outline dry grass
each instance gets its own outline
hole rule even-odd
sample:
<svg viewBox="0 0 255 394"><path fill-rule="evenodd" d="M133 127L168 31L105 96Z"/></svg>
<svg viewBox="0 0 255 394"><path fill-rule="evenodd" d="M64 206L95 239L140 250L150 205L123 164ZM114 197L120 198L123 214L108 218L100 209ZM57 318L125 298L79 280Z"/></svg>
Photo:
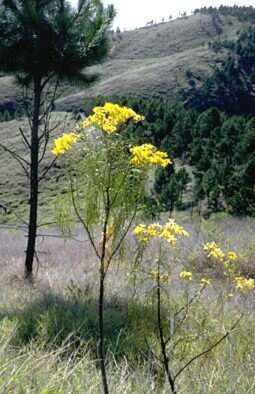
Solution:
<svg viewBox="0 0 255 394"><path fill-rule="evenodd" d="M187 83L185 74L187 70L192 70L195 75L202 76L208 73L208 64L216 60L215 55L208 50L208 42L218 38L210 16L192 16L187 18L178 19L171 22L158 24L154 26L121 33L113 42L110 58L103 65L91 67L90 72L94 71L99 74L99 81L89 89L75 93L71 92L57 102L57 107L62 110L77 108L82 108L84 97L94 97L100 94L105 96L118 95L138 95L147 96L164 94L173 99L181 87ZM234 38L237 32L244 25L231 17L222 17L223 26L222 40Z"/></svg>
<svg viewBox="0 0 255 394"><path fill-rule="evenodd" d="M238 266L240 274L255 278L255 220L251 218L241 219L218 215L206 221L199 218L190 219L187 215L177 214L177 220L182 223L190 233L190 237L182 240L176 250L168 252L166 269L174 279L178 278L178 273L183 269L187 269L193 272L196 277L209 276L213 278L218 289L226 285L225 279L220 264L208 261L203 251L203 244L209 241L216 241L225 250L233 250L239 255ZM69 285L73 283L82 289L88 289L95 295L97 291L98 269L98 262L82 229L77 229L71 238L64 238L57 230L50 229L40 229L37 244L39 266L36 262L36 287L39 292L50 292L62 296ZM12 288L12 284L22 283L24 255L26 239L24 230L20 231L1 230L0 235L1 254L0 259L1 274L0 285L1 299L9 297L8 292ZM134 249L133 239L129 237L127 242L126 255L122 258L122 262L117 262L113 264L107 279L107 291L110 297L116 297L125 298L129 296L132 290L127 274L132 270L132 261ZM149 271L157 255L158 246L155 242L145 256L144 265L141 270ZM145 281L139 283L139 291L141 295L146 293L149 284ZM174 280L170 286L173 292L179 292L181 286ZM14 293L18 293L15 285ZM100 242L100 235L97 241Z"/></svg>
<svg viewBox="0 0 255 394"><path fill-rule="evenodd" d="M25 285L22 279L23 271L23 258L26 238L23 231L0 230L0 255L0 392L8 393L100 393L100 374L97 367L95 348L97 337L96 325L98 265L93 253L81 230L77 228L72 240L53 237L61 234L51 228L40 231L45 235L38 238L39 268L34 286ZM107 370L109 375L110 392L132 394L155 393L163 394L169 392L159 361L149 352L145 342L145 336L155 342L154 331L155 310L149 300L151 295L151 282L139 280L136 284L136 296L133 292L134 283L127 274L130 270L134 245L129 238L129 249L122 264L115 263L109 273L106 286L106 297L105 326L107 343L109 347ZM208 337L216 338L230 325L238 311L243 311L245 316L238 330L214 352L193 365L178 381L178 394L193 393L221 394L230 393L254 393L254 353L255 345L252 333L255 327L254 310L254 295L250 295L244 303L237 295L227 303L223 321L218 315L219 307L217 299L225 282L217 279L214 286L206 291L201 305L192 310L191 317L180 333L184 335L185 330L196 339L184 350L186 358L208 346ZM190 256L202 258L200 245L212 238L224 245L231 243L238 253L253 243L255 221L251 219L242 220L234 218L220 217L208 222L191 221L182 215L178 215L178 221L183 223L191 233L190 238L183 241L176 253L169 254L169 261L173 265L172 276L177 275L180 270L191 265ZM175 303L183 291L182 285L170 283L169 298ZM145 258L143 269L148 270L153 263L158 248L155 243ZM176 369L182 362L183 353L178 354L172 365ZM198 276L199 265L193 258L192 268ZM250 260L255 255L251 251Z"/></svg>

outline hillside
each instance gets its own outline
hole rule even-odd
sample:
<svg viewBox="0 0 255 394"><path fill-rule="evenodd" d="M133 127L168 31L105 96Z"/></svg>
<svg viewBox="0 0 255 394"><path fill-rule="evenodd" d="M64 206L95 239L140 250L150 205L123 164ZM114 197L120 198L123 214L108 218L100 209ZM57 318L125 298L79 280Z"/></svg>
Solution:
<svg viewBox="0 0 255 394"><path fill-rule="evenodd" d="M242 22L233 16L221 16L215 25L215 20L209 15L197 15L186 18L182 18L169 22L113 35L110 55L105 63L90 68L89 72L99 74L98 82L85 90L78 86L66 85L60 89L62 97L56 102L56 110L61 112L61 117L65 117L65 112L74 109L84 108L84 97L95 97L99 95L109 96L114 95L140 95L144 97L163 95L171 98L175 96L181 87L187 83L186 72L190 71L198 76L206 75L209 69L208 64L217 61L213 52L208 49L208 42L220 38L221 40L234 38L238 30L245 26L246 22ZM27 200L27 178L19 176L20 172L14 160L5 152L1 152L0 163L2 170L0 174L0 204L9 206L23 213L25 204ZM0 128L1 138L8 147L13 147L22 153L22 146L18 129L21 125L24 126L24 120L14 120L7 122L0 122ZM22 99L19 89L11 76L0 76L0 112L3 111L3 107L11 103L17 103ZM50 195L54 195L55 184L49 173L49 179L43 187L43 198L39 200L43 202L50 200ZM156 131L150 123L149 127L155 135ZM58 132L65 130L65 125ZM0 214L4 213L0 206Z"/></svg>
<svg viewBox="0 0 255 394"><path fill-rule="evenodd" d="M190 70L197 75L202 76L208 72L208 63L216 61L215 56L208 48L208 42L220 38L221 40L234 38L237 32L246 24L231 16L221 16L220 25L221 34L219 34L219 26L215 24L212 17L208 15L197 15L185 18L181 18L173 21L122 33L113 37L110 58L102 65L91 67L90 71L98 73L99 79L97 83L85 91L71 93L71 88L67 95L58 101L57 109L62 110L68 110L82 107L85 96L92 97L99 95L136 95L149 96L166 95L172 98L186 82L186 72Z"/></svg>
<svg viewBox="0 0 255 394"><path fill-rule="evenodd" d="M233 38L240 29L245 26L246 22L241 22L233 16L221 16L217 25L210 15L196 15L176 20L113 35L111 45L110 56L105 63L91 67L89 72L98 74L98 82L91 87L84 90L76 86L64 86L62 93L62 97L57 104L57 110L63 111L82 107L84 97L94 97L98 95L134 95L138 94L144 96L159 95L164 94L172 98L186 82L186 72L190 70L195 74L202 76L208 72L208 63L215 61L215 55L208 48L208 42L220 38L221 40ZM18 89L11 77L1 76L0 81L0 104L19 101L20 97Z"/></svg>

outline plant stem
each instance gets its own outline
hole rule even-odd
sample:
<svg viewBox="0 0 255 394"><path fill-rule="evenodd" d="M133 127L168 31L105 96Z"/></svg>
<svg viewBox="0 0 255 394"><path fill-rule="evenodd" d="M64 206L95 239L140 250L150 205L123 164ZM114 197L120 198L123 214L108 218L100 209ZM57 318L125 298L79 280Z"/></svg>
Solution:
<svg viewBox="0 0 255 394"><path fill-rule="evenodd" d="M105 217L103 229L103 233L102 248L100 262L100 279L99 302L99 311L98 309L99 317L99 350L100 366L102 379L102 383L104 394L108 394L109 393L107 380L107 376L105 364L104 338L104 281L106 273L105 266L106 249L107 237L107 230L111 204L110 203L109 184L110 186L110 171L109 173L108 180L108 184L106 190L106 198L105 213Z"/></svg>
<svg viewBox="0 0 255 394"><path fill-rule="evenodd" d="M109 394L105 364L104 338L104 281L105 277L104 268L104 262L105 261L101 260L100 275L100 285L98 310L99 316L99 351L100 365L102 380L102 382L104 394Z"/></svg>
<svg viewBox="0 0 255 394"><path fill-rule="evenodd" d="M165 371L167 375L168 380L171 390L173 394L177 394L176 388L175 387L175 383L172 377L169 367L169 360L167 356L166 347L166 342L165 342L163 329L161 311L161 296L160 275L160 261L158 258L158 266L157 287L157 313L158 327L160 340L160 344L161 350L163 357L163 363Z"/></svg>

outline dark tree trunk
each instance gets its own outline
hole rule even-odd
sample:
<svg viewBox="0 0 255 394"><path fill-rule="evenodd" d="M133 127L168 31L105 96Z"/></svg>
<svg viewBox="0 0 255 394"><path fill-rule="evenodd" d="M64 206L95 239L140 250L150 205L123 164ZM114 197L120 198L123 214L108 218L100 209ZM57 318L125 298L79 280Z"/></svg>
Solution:
<svg viewBox="0 0 255 394"><path fill-rule="evenodd" d="M32 278L33 268L33 264L35 253L36 240L37 230L37 219L38 197L38 166L39 144L39 117L40 113L41 91L41 78L37 76L34 80L34 88L33 111L32 124L30 146L30 198L29 203L30 207L29 214L29 220L28 237L26 253L25 264L25 278L30 279Z"/></svg>

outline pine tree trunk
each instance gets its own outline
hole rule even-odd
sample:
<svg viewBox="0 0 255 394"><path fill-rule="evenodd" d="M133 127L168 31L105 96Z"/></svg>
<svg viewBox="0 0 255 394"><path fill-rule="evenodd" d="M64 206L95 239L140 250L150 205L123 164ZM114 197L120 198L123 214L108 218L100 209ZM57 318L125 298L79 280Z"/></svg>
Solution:
<svg viewBox="0 0 255 394"><path fill-rule="evenodd" d="M32 279L33 268L33 264L35 253L36 240L37 230L37 219L38 197L38 171L39 139L39 118L40 112L41 90L41 78L37 76L34 80L34 89L33 108L32 127L31 131L30 148L30 198L29 203L30 207L29 214L29 220L28 237L26 253L25 264L25 278Z"/></svg>

